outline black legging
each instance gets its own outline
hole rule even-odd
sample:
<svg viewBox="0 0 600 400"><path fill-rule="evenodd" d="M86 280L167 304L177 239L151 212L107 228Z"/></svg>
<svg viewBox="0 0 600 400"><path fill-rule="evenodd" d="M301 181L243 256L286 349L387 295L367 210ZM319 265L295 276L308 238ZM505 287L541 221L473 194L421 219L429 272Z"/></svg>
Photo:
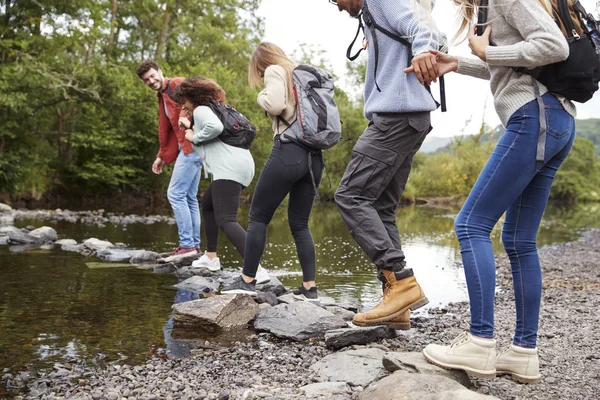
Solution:
<svg viewBox="0 0 600 400"><path fill-rule="evenodd" d="M311 153L294 143L281 143L278 134L274 140L274 145L261 173L254 192L250 211L248 231L246 241L243 273L250 277L255 277L258 266L266 245L267 226L276 210L289 192L288 217L289 225L295 242L299 260L302 268L304 282L316 280L316 258L314 242L308 226L308 222L316 194L309 170L308 157L312 157L312 167L316 186L320 185L323 169L323 160L320 152Z"/></svg>
<svg viewBox="0 0 600 400"><path fill-rule="evenodd" d="M216 252L217 250L219 227L225 234L238 251L243 258L246 237L246 233L237 220L237 216L240 199L240 195L243 187L240 183L230 180L216 180L211 183L202 197L202 202L201 206L207 240L207 252Z"/></svg>

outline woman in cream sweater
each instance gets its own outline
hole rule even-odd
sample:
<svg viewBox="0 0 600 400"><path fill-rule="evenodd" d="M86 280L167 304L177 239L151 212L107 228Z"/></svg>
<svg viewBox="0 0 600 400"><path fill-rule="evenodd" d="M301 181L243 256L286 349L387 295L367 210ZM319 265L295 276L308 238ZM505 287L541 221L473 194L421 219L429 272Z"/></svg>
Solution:
<svg viewBox="0 0 600 400"><path fill-rule="evenodd" d="M192 143L195 150L203 159L205 171L211 175L212 181L202 197L202 213L207 240L207 251L191 265L195 268L206 268L212 271L220 271L221 265L217 253L218 233L220 228L238 251L240 255L244 257L246 233L237 220L241 191L251 183L254 175L254 160L249 150L229 145L218 139L224 128L221 121L208 105L211 100L220 103L226 102L225 92L214 80L203 77L196 77L187 79L178 86L175 93L188 115L193 118L194 124L192 129L189 119L181 118L180 123L186 130L186 139ZM270 279L266 270L261 268L261 281L265 282Z"/></svg>
<svg viewBox="0 0 600 400"><path fill-rule="evenodd" d="M297 299L314 301L318 300L316 283L316 256L314 242L308 226L309 219L316 193L312 183L309 167L309 157L312 157L312 166L315 182L318 188L323 170L323 160L320 152L310 152L294 142L282 142L281 135L289 125L296 120L296 103L293 90L292 73L295 65L278 46L270 43L261 43L254 52L249 67L249 82L251 87L264 86L257 99L258 103L271 119L274 133L274 144L257 183L253 196L249 219L248 233L246 243L243 274L231 285L223 289L222 293L254 293L256 272L266 244L267 227L274 213L285 197L289 194L288 220L295 243L303 275L303 284L293 293Z"/></svg>
<svg viewBox="0 0 600 400"><path fill-rule="evenodd" d="M455 222L455 230L459 240L470 300L471 319L470 330L457 337L449 346L429 345L424 350L425 357L432 363L448 368L461 369L472 375L489 378L501 374L510 374L516 380L530 383L540 381L539 364L536 344L542 284L541 271L536 245L536 236L555 175L573 145L575 130L575 106L569 101L547 91L546 87L528 75L517 71L511 67L533 68L565 60L569 53L568 45L560 29L551 16L552 11L548 0L490 0L485 31L480 37L475 35L473 23L475 7L479 5L478 0L455 0L463 17L462 30L468 32L469 45L476 58L452 57L437 52L440 75L452 71L489 80L496 110L506 130L484 167ZM516 328L510 349L496 357L494 334L494 303L496 267L490 237L491 230L504 213L506 213L502 234L503 243L511 262L516 306ZM536 156L544 158L536 163Z"/></svg>

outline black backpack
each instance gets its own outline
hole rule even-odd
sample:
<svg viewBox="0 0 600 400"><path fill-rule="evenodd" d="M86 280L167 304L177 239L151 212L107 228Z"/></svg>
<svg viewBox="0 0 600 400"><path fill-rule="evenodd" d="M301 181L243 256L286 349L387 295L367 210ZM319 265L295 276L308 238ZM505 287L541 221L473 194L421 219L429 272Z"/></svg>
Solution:
<svg viewBox="0 0 600 400"><path fill-rule="evenodd" d="M411 44L408 40L397 35L378 24L374 19L368 9L366 1L363 1L363 7L357 17L359 24L355 37L348 47L346 54L347 59L351 61L355 60L366 46L362 47L353 55L351 55L353 47L361 31L364 33L365 26L370 30L373 41L375 55L374 64L374 81L377 91L381 92L376 79L378 63L378 44L376 31L380 32L392 39L406 46L409 50L409 58L407 61L407 67L411 66L411 62L413 57L411 49ZM441 104L441 111L446 112L445 84L443 76L439 77L440 97L440 103L434 100L439 107ZM446 46L440 46L439 50L443 51ZM426 88L431 94L429 86L425 85Z"/></svg>
<svg viewBox="0 0 600 400"><path fill-rule="evenodd" d="M518 72L528 74L547 87L550 92L580 103L584 103L591 99L599 87L600 77L600 53L593 36L598 34L598 24L591 14L588 14L578 0L574 0L571 7L566 0L557 0L558 16L555 12L554 18L558 26L562 22L567 34L567 39L569 46L569 56L566 60L533 69L519 67L512 68ZM478 20L477 33L481 35L487 18L488 0L482 0L478 12ZM570 12L571 8L587 22L588 29L584 29L583 35L579 35L574 28Z"/></svg>
<svg viewBox="0 0 600 400"><path fill-rule="evenodd" d="M224 143L229 145L246 149L250 148L252 142L256 136L256 127L242 114L233 107L229 105L224 105L211 100L207 105L219 119L222 123L224 127L223 131L218 138ZM169 96L172 100L177 101L173 91L170 86L170 80L168 80L166 90ZM194 126L194 121L192 117L190 128Z"/></svg>

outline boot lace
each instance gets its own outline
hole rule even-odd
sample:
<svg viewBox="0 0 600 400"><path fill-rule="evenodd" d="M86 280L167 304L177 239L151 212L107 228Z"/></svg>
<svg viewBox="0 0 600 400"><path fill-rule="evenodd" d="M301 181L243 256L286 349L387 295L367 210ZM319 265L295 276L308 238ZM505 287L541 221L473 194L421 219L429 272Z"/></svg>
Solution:
<svg viewBox="0 0 600 400"><path fill-rule="evenodd" d="M465 343L469 342L469 337L468 332L464 332L451 341L450 347L454 348L459 346Z"/></svg>

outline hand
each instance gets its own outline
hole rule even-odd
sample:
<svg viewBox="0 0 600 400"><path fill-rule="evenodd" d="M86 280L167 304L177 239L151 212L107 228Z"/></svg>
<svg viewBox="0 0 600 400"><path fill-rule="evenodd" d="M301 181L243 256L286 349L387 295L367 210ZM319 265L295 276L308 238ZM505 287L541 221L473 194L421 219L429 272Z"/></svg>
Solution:
<svg viewBox="0 0 600 400"><path fill-rule="evenodd" d="M437 65L438 65L439 76L442 76L450 72L456 71L458 67L458 61L456 57L440 52L436 50L430 50L430 53L436 56Z"/></svg>
<svg viewBox="0 0 600 400"><path fill-rule="evenodd" d="M193 130L189 129L187 129L185 133L185 139L189 141L189 142L193 142L194 137L194 133Z"/></svg>
<svg viewBox="0 0 600 400"><path fill-rule="evenodd" d="M488 25L484 32L481 36L476 36L475 32L477 27L473 27L473 30L469 33L468 38L469 46L473 54L482 60L487 62L486 55L486 50L490 43L491 25Z"/></svg>
<svg viewBox="0 0 600 400"><path fill-rule="evenodd" d="M412 66L404 70L407 73L414 72L417 78L421 84L429 85L433 82L435 82L439 74L437 63L435 55L428 53L422 53L415 56L412 60Z"/></svg>
<svg viewBox="0 0 600 400"><path fill-rule="evenodd" d="M157 157L155 161L153 162L152 166L152 170L155 174L159 174L163 172L162 171L164 163L162 159L158 157Z"/></svg>
<svg viewBox="0 0 600 400"><path fill-rule="evenodd" d="M180 129L185 130L190 128L191 124L190 120L186 117L182 116L180 116L179 121L179 125Z"/></svg>

